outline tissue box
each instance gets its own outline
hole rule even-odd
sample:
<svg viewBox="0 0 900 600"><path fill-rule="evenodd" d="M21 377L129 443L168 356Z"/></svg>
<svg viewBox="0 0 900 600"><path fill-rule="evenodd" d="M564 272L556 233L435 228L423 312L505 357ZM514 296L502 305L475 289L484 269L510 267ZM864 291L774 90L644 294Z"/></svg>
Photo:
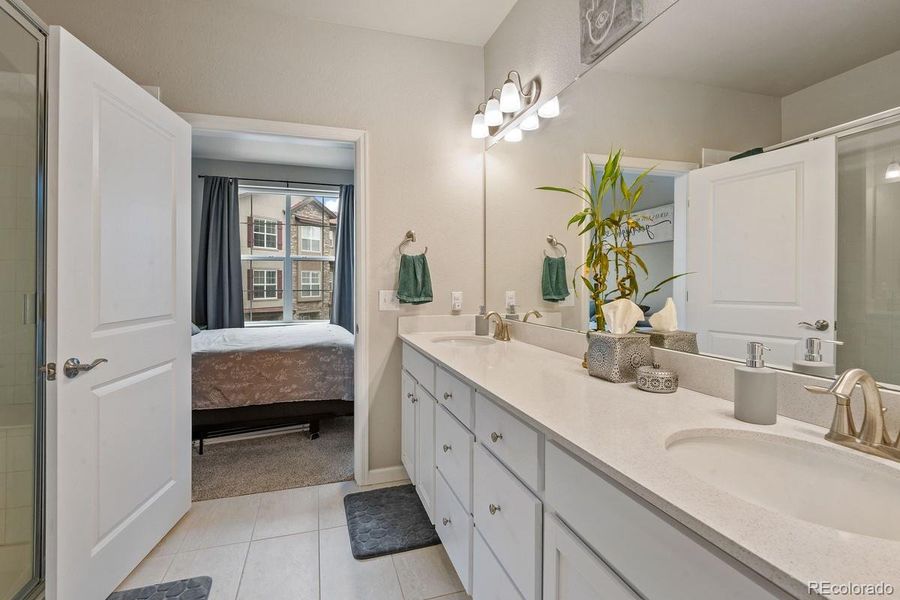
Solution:
<svg viewBox="0 0 900 600"><path fill-rule="evenodd" d="M666 349L697 354L698 352L697 336L695 332L681 331L664 332L658 331L649 331L645 333L650 337L650 346Z"/></svg>
<svg viewBox="0 0 900 600"><path fill-rule="evenodd" d="M636 380L637 367L653 364L652 360L649 336L640 333L614 334L603 332L591 332L587 335L589 340L588 355L588 371L590 375L616 383L632 382Z"/></svg>

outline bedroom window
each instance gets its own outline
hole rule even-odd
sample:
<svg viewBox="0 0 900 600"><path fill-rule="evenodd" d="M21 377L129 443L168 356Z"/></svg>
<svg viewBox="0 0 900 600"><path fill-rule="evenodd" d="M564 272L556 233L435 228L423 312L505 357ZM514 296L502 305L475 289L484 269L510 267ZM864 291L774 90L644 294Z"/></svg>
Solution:
<svg viewBox="0 0 900 600"><path fill-rule="evenodd" d="M319 271L309 271L305 270L300 272L301 277L300 298L317 298L321 296L321 277L322 273Z"/></svg>
<svg viewBox="0 0 900 600"><path fill-rule="evenodd" d="M304 253L320 253L322 250L322 228L314 226L304 225L300 227L301 239L301 251Z"/></svg>
<svg viewBox="0 0 900 600"><path fill-rule="evenodd" d="M253 220L253 246L258 248L273 249L278 249L278 224L275 220L255 218Z"/></svg>
<svg viewBox="0 0 900 600"><path fill-rule="evenodd" d="M253 270L253 299L274 299L278 297L278 270Z"/></svg>

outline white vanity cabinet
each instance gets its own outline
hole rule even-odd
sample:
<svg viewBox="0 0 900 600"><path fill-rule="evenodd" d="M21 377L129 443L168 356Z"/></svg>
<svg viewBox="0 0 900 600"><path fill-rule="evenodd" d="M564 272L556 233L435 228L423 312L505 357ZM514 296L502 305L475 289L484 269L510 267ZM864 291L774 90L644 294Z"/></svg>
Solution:
<svg viewBox="0 0 900 600"><path fill-rule="evenodd" d="M431 361L412 349L404 345L403 360L403 370L401 376L401 460L411 481L416 487L417 492L430 519L434 522L435 470L435 414L437 403L432 395L434 388L434 366Z"/></svg>

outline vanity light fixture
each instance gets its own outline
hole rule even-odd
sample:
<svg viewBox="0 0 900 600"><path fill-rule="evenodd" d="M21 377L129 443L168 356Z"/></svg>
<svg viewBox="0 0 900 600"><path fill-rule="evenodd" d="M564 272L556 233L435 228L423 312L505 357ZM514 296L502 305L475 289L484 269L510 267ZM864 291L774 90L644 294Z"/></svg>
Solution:
<svg viewBox="0 0 900 600"><path fill-rule="evenodd" d="M560 107L558 97L556 96L538 108L538 115L542 118L556 118L560 113Z"/></svg>
<svg viewBox="0 0 900 600"><path fill-rule="evenodd" d="M476 139L483 139L489 136L489 130L486 122L483 108L486 104L482 103L478 108L473 118L471 129L471 136Z"/></svg>
<svg viewBox="0 0 900 600"><path fill-rule="evenodd" d="M885 173L885 180L889 182L895 182L900 181L900 162L894 159L888 166Z"/></svg>
<svg viewBox="0 0 900 600"><path fill-rule="evenodd" d="M513 128L506 132L504 136L505 141L514 143L519 142L523 139L523 133L521 129L517 127L513 127Z"/></svg>
<svg viewBox="0 0 900 600"><path fill-rule="evenodd" d="M507 139L504 131L506 127L519 129L518 133L511 133L512 141L520 141L522 129L529 130L537 129L539 125L536 115L522 120L527 121L520 130L516 121L525 111L535 105L540 95L540 81L536 78L524 85L518 71L513 70L508 72L507 77L502 87L493 89L487 101L478 107L472 121L471 134L473 138L480 139L491 136L491 142L500 139ZM485 136L483 126L489 129Z"/></svg>
<svg viewBox="0 0 900 600"><path fill-rule="evenodd" d="M503 121L503 118L500 106L500 102L496 98L492 97L486 102L485 117L485 121L486 125L493 127L501 125Z"/></svg>
<svg viewBox="0 0 900 600"><path fill-rule="evenodd" d="M524 131L533 131L538 129L540 125L540 119L537 113L532 113L523 119L519 126L520 129Z"/></svg>

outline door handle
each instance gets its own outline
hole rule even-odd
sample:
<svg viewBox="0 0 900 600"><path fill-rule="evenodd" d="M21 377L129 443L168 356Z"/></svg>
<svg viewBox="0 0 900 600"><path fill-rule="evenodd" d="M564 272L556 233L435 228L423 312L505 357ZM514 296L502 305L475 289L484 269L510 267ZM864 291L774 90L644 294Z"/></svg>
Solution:
<svg viewBox="0 0 900 600"><path fill-rule="evenodd" d="M78 358L68 358L64 364L64 374L69 378L75 378L82 372L86 372L91 370L103 363L109 362L104 358L99 358L88 364L82 364Z"/></svg>
<svg viewBox="0 0 900 600"><path fill-rule="evenodd" d="M820 319L814 322L816 323L811 323L803 321L799 322L798 325L804 326L810 329L813 329L819 331L827 331L830 327L829 321L822 319Z"/></svg>

